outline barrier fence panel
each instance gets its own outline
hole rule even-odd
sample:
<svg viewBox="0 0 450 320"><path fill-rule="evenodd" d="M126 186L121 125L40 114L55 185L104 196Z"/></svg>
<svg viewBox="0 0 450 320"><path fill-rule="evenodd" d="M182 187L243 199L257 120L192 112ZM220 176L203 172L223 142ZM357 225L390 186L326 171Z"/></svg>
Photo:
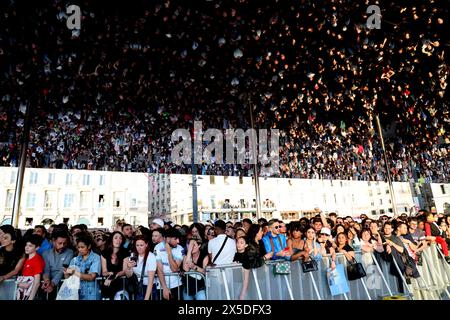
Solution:
<svg viewBox="0 0 450 320"><path fill-rule="evenodd" d="M367 275L360 279L348 281L349 289L348 294L332 295L328 283L327 271L330 266L331 259L327 256L318 262L318 271L303 273L302 261L291 262L291 270L289 274L274 274L274 268L277 262L271 261L259 268L245 271L240 264L235 263L222 266L208 267L205 274L197 272L175 273L165 274L169 287L176 287L179 299L183 299L183 291L192 293L187 276L199 280L204 279L205 288L199 288L196 280L194 293L204 290L204 294L200 293L199 298L211 300L239 300L244 283L244 272L248 272L248 287L244 296L244 300L374 300L390 296L405 295L415 299L443 299L450 300L450 267L437 246L433 244L423 251L421 262L417 266L420 276L416 279L407 277L403 274L398 275L400 269L395 260L390 262L372 253L355 252L355 260L362 264ZM16 279L9 279L0 283L0 300L16 300ZM348 279L347 268L349 262L343 254L336 254L336 264L343 265L346 278ZM102 285L105 279L99 276L95 281L95 290L100 298ZM126 277L122 277L123 285L122 290L126 292ZM158 298L162 299L162 290L157 290ZM41 294L41 299L48 299L47 294ZM183 278L183 286L177 286ZM64 279L58 285L56 291L60 288ZM126 295L122 295L121 299L126 299Z"/></svg>
<svg viewBox="0 0 450 320"><path fill-rule="evenodd" d="M16 292L16 280L15 278L13 279L9 279L5 280L0 283L0 300L15 300Z"/></svg>

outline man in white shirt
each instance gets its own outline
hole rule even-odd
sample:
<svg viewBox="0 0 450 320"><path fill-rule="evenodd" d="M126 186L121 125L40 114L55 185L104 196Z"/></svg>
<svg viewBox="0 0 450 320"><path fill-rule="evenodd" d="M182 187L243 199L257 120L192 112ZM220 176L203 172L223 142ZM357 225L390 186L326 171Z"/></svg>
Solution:
<svg viewBox="0 0 450 320"><path fill-rule="evenodd" d="M233 262L234 256L236 252L236 244L234 239L227 237L225 233L226 229L226 225L223 220L219 220L214 223L216 238L209 241L208 246L208 252L210 256L210 261L215 265L220 265L229 264Z"/></svg>
<svg viewBox="0 0 450 320"><path fill-rule="evenodd" d="M172 299L177 300L181 297L182 289L182 278L178 275L165 275L163 274L175 273L179 271L183 260L183 249L179 244L179 239L181 236L180 232L174 228L170 228L164 232L165 240L155 246L154 252L156 256L157 265L158 283L158 289L163 291L162 293L162 297L167 300ZM158 296L161 296L161 292L158 292Z"/></svg>

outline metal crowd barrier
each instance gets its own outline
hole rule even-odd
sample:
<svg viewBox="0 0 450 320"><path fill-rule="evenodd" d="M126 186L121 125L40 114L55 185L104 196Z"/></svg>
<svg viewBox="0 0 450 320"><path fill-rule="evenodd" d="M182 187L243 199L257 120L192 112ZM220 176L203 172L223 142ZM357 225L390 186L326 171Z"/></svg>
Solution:
<svg viewBox="0 0 450 320"><path fill-rule="evenodd" d="M318 262L318 270L306 273L302 271L301 261L291 262L291 273L283 275L275 275L272 270L276 261L271 261L259 268L246 271L237 263L212 267L207 267L205 275L198 272L170 273L165 274L169 281L167 285L171 287L171 279L194 276L205 281L205 295L207 300L235 300L239 299L244 282L244 272L248 272L248 286L245 296L246 300L372 300L400 295L412 299L422 300L450 299L450 266L445 260L441 251L434 243L422 252L422 264L416 266L421 277L408 279L402 274L395 260L389 262L373 253L355 252L355 259L362 264L366 272L366 276L360 279L348 282L350 291L345 294L332 296L328 285L327 270L330 266L330 257L326 256ZM9 279L0 283L0 300L16 300L16 279ZM348 262L344 255L336 253L336 263L343 265L347 277L347 268ZM184 290L189 291L189 281L182 281L187 285L177 286L178 296L182 300ZM95 291L100 291L105 277L98 277L95 281ZM122 290L126 291L126 277L122 277ZM158 290L156 299L162 300L162 290ZM391 272L392 267L397 271L397 276ZM202 288L198 288L195 281L197 294ZM56 287L59 289L64 280ZM48 295L44 295L44 299L48 299Z"/></svg>
<svg viewBox="0 0 450 320"><path fill-rule="evenodd" d="M324 257L322 261L318 261L318 271L303 273L300 261L291 262L291 273L284 275L273 275L273 267L276 262L270 262L259 268L250 270L248 288L244 299L253 300L373 300L396 296L403 296L409 299L450 299L450 294L448 288L450 284L450 267L444 259L439 249L433 245L423 252L423 265L418 267L421 277L408 279L402 274L395 260L388 262L381 258L377 259L374 253L355 252L356 261L362 263L367 275L359 280L348 281L349 293L333 296L330 291L326 272L330 265L330 257ZM233 264L211 267L207 268L206 274L208 299L217 300L237 300L240 296L244 280L244 270L240 264L234 263ZM347 277L347 270L348 262L344 255L336 253L336 263L343 265ZM398 276L391 273L391 268L396 268Z"/></svg>
<svg viewBox="0 0 450 320"><path fill-rule="evenodd" d="M16 294L16 280L15 278L11 278L3 281L0 284L0 300L15 300Z"/></svg>
<svg viewBox="0 0 450 320"><path fill-rule="evenodd" d="M17 290L16 278L12 278L4 281L0 285L0 300L16 300L16 288ZM195 276L198 280L203 279L206 285L206 279L204 274L197 272L191 271L193 272L175 273L165 273L165 276L168 277L169 283L167 283L167 287L171 287L171 283L172 279L176 279L179 277L186 277ZM104 277L97 277L95 280L95 292L99 292L99 296L101 296L101 291L102 285L106 278ZM186 286L178 286L178 297L183 298L183 291L185 290L189 292L189 281L183 281L183 283L186 283ZM39 290L35 299L38 300L49 300L49 294L43 292ZM122 281L122 291L127 291L126 286L126 276L121 277ZM62 279L55 289L56 293L59 290L65 279ZM198 293L203 288L198 288L198 284L196 280L195 285L195 293ZM162 290L157 290L158 295L157 299L162 300ZM134 299L133 295L126 293L130 299ZM206 291L205 293L206 299L208 298ZM155 274L155 284L157 277ZM122 298L125 298L125 295L122 295ZM143 276L147 278L147 275ZM41 280L41 285L43 282Z"/></svg>

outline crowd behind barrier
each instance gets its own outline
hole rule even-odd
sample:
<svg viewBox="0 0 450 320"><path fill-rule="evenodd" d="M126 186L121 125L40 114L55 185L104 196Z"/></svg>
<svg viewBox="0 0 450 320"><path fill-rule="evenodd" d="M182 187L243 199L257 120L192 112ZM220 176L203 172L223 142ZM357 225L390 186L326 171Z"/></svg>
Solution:
<svg viewBox="0 0 450 320"><path fill-rule="evenodd" d="M176 0L135 3L132 9L125 4L114 5L103 1L85 1L81 7L83 26L81 32L67 29L65 8L71 1L57 0L39 6L24 0L3 2L0 17L0 39L0 57L2 61L0 85L0 166L18 166L27 106L33 110L27 155L27 167L170 173L190 173L191 165L178 166L173 163L171 133L178 128L193 129L194 120L203 121L203 129L251 128L248 101L253 107L255 128L281 128L279 150L280 172L268 175L285 177L385 181L388 175L375 120L376 115L380 115L391 174L394 181L448 182L450 166L448 128L448 63L445 58L446 14L445 0L421 2L408 8L395 1L385 1L381 6L383 27L375 32L367 27L367 5L359 1L339 0L317 6L315 1L305 0L284 7L280 1L202 1L194 4ZM247 176L252 174L252 166L209 164L205 162L196 169L202 174Z"/></svg>
<svg viewBox="0 0 450 320"><path fill-rule="evenodd" d="M331 213L327 216L318 210L316 216L310 219L304 218L287 224L277 219L266 221L263 217L255 223L249 219L235 222L219 220L205 224L195 223L190 226L181 226L155 218L148 227L134 227L119 219L111 233L98 230L88 231L86 226L76 225L69 230L66 225L55 225L47 229L40 225L23 233L9 225L0 226L0 299L37 300L69 299L80 300L134 300L203 300L207 299L220 300L311 300L372 300L398 296L410 299L450 299L450 259L448 255L448 234L447 223L450 218L423 210L415 217L400 216L391 218L385 215L376 220L363 215L356 220ZM46 250L39 252L46 245Z"/></svg>

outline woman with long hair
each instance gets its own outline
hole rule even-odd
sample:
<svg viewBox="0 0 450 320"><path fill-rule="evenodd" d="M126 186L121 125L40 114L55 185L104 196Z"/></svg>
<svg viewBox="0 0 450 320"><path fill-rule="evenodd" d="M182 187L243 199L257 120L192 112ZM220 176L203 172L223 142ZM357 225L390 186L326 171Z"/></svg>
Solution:
<svg viewBox="0 0 450 320"><path fill-rule="evenodd" d="M300 259L304 260L308 258L308 250L306 250L306 242L302 238L302 227L299 222L295 222L291 224L289 231L289 237L287 241L287 245L289 249L290 249L292 253L291 257L291 261L295 261Z"/></svg>
<svg viewBox="0 0 450 320"><path fill-rule="evenodd" d="M9 279L17 275L22 269L25 258L23 254L23 249L24 245L19 241L17 233L15 229L10 225L4 225L0 227L0 284L5 280Z"/></svg>
<svg viewBox="0 0 450 320"><path fill-rule="evenodd" d="M321 261L323 256L327 255L325 248L322 247L317 241L317 235L314 228L311 225L306 231L306 240L305 238L306 246L308 251L308 255L313 259L317 261Z"/></svg>
<svg viewBox="0 0 450 320"><path fill-rule="evenodd" d="M199 233L191 238L188 247L187 253L183 260L183 270L186 272L196 272L200 273L204 275L206 271L206 267L209 262L209 258L208 253L201 249L203 241L199 235ZM204 280L201 275L190 274L186 276L186 283L184 287L183 294L183 300L206 300L206 289Z"/></svg>
<svg viewBox="0 0 450 320"><path fill-rule="evenodd" d="M149 240L141 235L135 238L134 247L130 256L124 259L123 264L123 270L127 278L131 278L135 275L139 283L142 277L143 280L143 288L142 292L139 292L138 288L133 288L136 290L135 299L138 300L150 300L152 294L155 274L157 266L155 255L150 251ZM143 269L145 273L142 273Z"/></svg>
<svg viewBox="0 0 450 320"><path fill-rule="evenodd" d="M114 299L115 294L123 288L123 282L121 277L125 275L123 268L123 260L129 255L127 250L123 246L125 239L124 235L120 231L116 231L111 234L109 242L106 247L101 256L102 274L106 279L103 284L102 293L103 298Z"/></svg>

